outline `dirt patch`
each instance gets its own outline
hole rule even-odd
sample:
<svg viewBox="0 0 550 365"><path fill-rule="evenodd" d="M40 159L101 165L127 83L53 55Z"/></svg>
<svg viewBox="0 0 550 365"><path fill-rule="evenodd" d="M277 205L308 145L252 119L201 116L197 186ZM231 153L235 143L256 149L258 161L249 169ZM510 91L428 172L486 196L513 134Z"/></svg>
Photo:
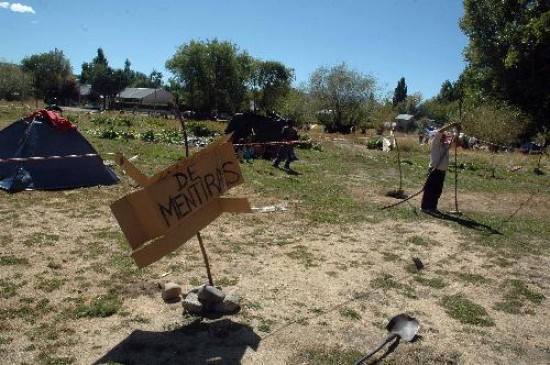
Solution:
<svg viewBox="0 0 550 365"><path fill-rule="evenodd" d="M26 210L25 219L3 220L3 233L9 232L9 240L1 243L1 256L24 259L26 264L3 267L1 281L17 286L17 296L3 298L2 338L10 344L2 347L4 359L12 363L34 363L47 357L48 336L58 336L55 342L58 358L72 358L77 363L101 363L111 361L126 363L201 363L221 357L225 363L264 364L284 364L295 359L307 364L303 354L328 348L369 350L385 335L384 324L392 316L403 311L415 315L421 323L421 339L415 343L398 345L394 360L400 363L520 363L526 359L531 363L544 363L548 358L548 324L550 314L547 306L534 306L530 315L520 317L491 309L499 294L499 278L515 273L518 267L524 267L523 275L538 275L539 290L548 294L548 275L536 271L534 267L548 267L548 257L521 258L513 267L484 267L489 261L484 252L474 248L460 232L446 224L419 215L418 222L405 223L392 221L343 225L312 225L296 219L291 203L288 211L221 217L202 232L212 266L214 282L226 282L224 290L237 290L243 297L243 310L238 315L202 321L184 315L181 303L167 304L160 298L159 282L177 281L186 289L207 281L197 242L194 238L175 253L142 270L134 268L115 221L105 207L88 216L68 215L57 207L69 202L57 199L54 204L37 201L41 209ZM487 309L496 326L482 327L464 325L450 317L440 303L442 296L459 293ZM104 318L77 318L61 313L73 313L77 303L85 304L113 292L123 301L119 314ZM453 279L465 272L478 275L484 279L483 284L471 285ZM419 285L418 277L442 280L443 287ZM419 258L424 266L421 273L414 270L413 258ZM278 203L252 197L253 205ZM26 317L26 310L38 311L39 315ZM52 289L56 278L61 282L59 289Z"/></svg>

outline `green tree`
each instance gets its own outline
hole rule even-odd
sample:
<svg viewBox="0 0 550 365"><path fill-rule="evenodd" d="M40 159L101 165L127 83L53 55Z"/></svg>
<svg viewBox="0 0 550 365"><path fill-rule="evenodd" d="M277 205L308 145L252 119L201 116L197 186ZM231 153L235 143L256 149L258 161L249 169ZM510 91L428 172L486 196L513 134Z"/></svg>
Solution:
<svg viewBox="0 0 550 365"><path fill-rule="evenodd" d="M274 110L279 98L284 98L289 92L293 76L293 70L286 67L281 63L276 61L257 61L254 66L256 68L253 74L256 79L255 85L259 88L260 108L266 111Z"/></svg>
<svg viewBox="0 0 550 365"><path fill-rule="evenodd" d="M373 124L374 129L375 129L377 134L382 134L383 130L384 123L393 123L397 114L394 109L392 103L388 102L389 103L381 104L377 105L377 106L373 112L371 117Z"/></svg>
<svg viewBox="0 0 550 365"><path fill-rule="evenodd" d="M153 70L149 76L149 81L152 88L157 88L157 89L163 86L163 82L162 80L163 76L162 73L154 69Z"/></svg>
<svg viewBox="0 0 550 365"><path fill-rule="evenodd" d="M37 94L36 97L43 97L47 103L54 98L61 98L62 94L67 94L63 90L74 84L74 77L70 63L61 50L55 49L54 51L33 55L26 57L21 61L22 69L32 75L33 86Z"/></svg>
<svg viewBox="0 0 550 365"><path fill-rule="evenodd" d="M395 107L400 103L405 102L407 98L407 87L404 76L399 80L398 81L397 86L394 91L393 100L392 98L393 103L394 108Z"/></svg>
<svg viewBox="0 0 550 365"><path fill-rule="evenodd" d="M530 119L516 107L507 104L499 101L487 101L479 105L467 109L464 116L463 124L464 132L477 138L482 141L487 143L495 148L518 144L529 128Z"/></svg>
<svg viewBox="0 0 550 365"><path fill-rule="evenodd" d="M280 112L280 114L287 118L291 119L297 122L297 125L301 125L313 121L314 111L310 98L306 90L291 88L285 96L278 98L274 109Z"/></svg>
<svg viewBox="0 0 550 365"><path fill-rule="evenodd" d="M23 71L21 65L0 62L0 99L5 99L9 101L16 100L23 100L32 95L32 77L30 74Z"/></svg>
<svg viewBox="0 0 550 365"><path fill-rule="evenodd" d="M464 0L464 16L461 20L460 25L463 31L469 38L469 43L465 51L465 57L468 63L464 74L466 96L480 101L487 97L511 103L530 115L539 127L550 127L550 94L547 89L550 82L550 12L550 2L539 0Z"/></svg>
<svg viewBox="0 0 550 365"><path fill-rule="evenodd" d="M488 144L491 151L496 152L502 147L518 144L529 129L531 122L529 118L516 107L512 106L500 101L488 100L481 104L467 109L463 117L463 131L468 135L473 136L483 143ZM493 163L492 172L492 177L495 177L495 166Z"/></svg>
<svg viewBox="0 0 550 365"><path fill-rule="evenodd" d="M189 107L204 112L223 111L234 112L240 109L245 99L246 93L246 83L250 78L250 71L251 57L245 52L241 52L236 45L226 41L221 42L215 39L204 42L192 41L179 47L175 55L166 62L166 68L172 72L183 91L185 102Z"/></svg>
<svg viewBox="0 0 550 365"><path fill-rule="evenodd" d="M375 79L371 76L367 76L359 73L348 68L347 64L343 63L332 67L321 67L315 70L310 77L309 84L309 93L318 110L328 112L331 117L325 123L328 130L331 131L350 132L351 128L357 125L368 117L367 112L366 104L374 92L376 84Z"/></svg>
<svg viewBox="0 0 550 365"><path fill-rule="evenodd" d="M127 87L130 81L131 73L129 70L130 64L129 60L126 60L124 69L114 69L109 66L108 61L102 49L101 47L97 51L97 56L93 58L92 62L83 64L80 79L81 83L91 83L92 93L102 98L104 108L113 106L116 95L125 88Z"/></svg>

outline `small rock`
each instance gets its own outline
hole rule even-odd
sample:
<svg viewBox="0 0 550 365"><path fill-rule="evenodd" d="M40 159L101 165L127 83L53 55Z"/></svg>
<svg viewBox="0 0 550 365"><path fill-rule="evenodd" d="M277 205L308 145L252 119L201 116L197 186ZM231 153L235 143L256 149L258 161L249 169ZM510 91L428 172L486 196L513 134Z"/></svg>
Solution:
<svg viewBox="0 0 550 365"><path fill-rule="evenodd" d="M233 314L239 312L241 308L240 303L236 301L230 300L225 299L223 302L219 303L215 303L212 309L216 312L223 314Z"/></svg>
<svg viewBox="0 0 550 365"><path fill-rule="evenodd" d="M203 306L199 300L197 294L195 293L190 292L183 301L182 304L183 308L188 312L192 314L198 314L202 312L203 308Z"/></svg>
<svg viewBox="0 0 550 365"><path fill-rule="evenodd" d="M233 314L239 312L241 308L240 302L242 297L235 291L227 293L227 294L223 302L214 304L212 309L217 312L224 314Z"/></svg>
<svg viewBox="0 0 550 365"><path fill-rule="evenodd" d="M198 295L198 299L203 303L221 303L225 299L225 295L222 290L212 286L205 286L201 288L200 288L197 294Z"/></svg>
<svg viewBox="0 0 550 365"><path fill-rule="evenodd" d="M166 301L174 300L179 298L182 292L182 290L181 286L175 283L171 282L169 282L164 285L162 289L162 298Z"/></svg>
<svg viewBox="0 0 550 365"><path fill-rule="evenodd" d="M202 288L206 286L205 284L198 286L193 288L189 290L189 293L198 293L198 291Z"/></svg>

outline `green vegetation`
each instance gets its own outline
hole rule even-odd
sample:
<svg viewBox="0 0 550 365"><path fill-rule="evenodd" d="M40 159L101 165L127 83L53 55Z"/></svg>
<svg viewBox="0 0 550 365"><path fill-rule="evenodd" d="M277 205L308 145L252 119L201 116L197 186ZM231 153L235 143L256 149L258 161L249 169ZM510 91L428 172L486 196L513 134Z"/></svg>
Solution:
<svg viewBox="0 0 550 365"><path fill-rule="evenodd" d="M290 363L298 364L333 365L346 365L354 363L364 355L364 354L356 350L345 350L341 348L330 348L320 347L318 348L309 348L299 352L293 356Z"/></svg>
<svg viewBox="0 0 550 365"><path fill-rule="evenodd" d="M87 317L100 317L100 318L112 316L118 312L122 306L122 300L116 296L109 294L94 299L88 304L82 304L77 306L74 311L74 315L78 318Z"/></svg>
<svg viewBox="0 0 550 365"><path fill-rule="evenodd" d="M340 311L340 315L345 318L352 320L359 320L361 319L361 315L356 310L349 308L341 308Z"/></svg>
<svg viewBox="0 0 550 365"><path fill-rule="evenodd" d="M28 263L27 259L23 258L18 258L14 256L0 256L0 266L19 265L28 265Z"/></svg>
<svg viewBox="0 0 550 365"><path fill-rule="evenodd" d="M528 313L531 311L525 309L527 302L529 302L533 305L539 305L545 299L544 295L537 292L532 289L523 281L516 279L506 279L502 285L503 289L505 292L503 296L502 301L498 302L494 305L494 309L513 314L519 314L525 311Z"/></svg>
<svg viewBox="0 0 550 365"><path fill-rule="evenodd" d="M488 315L487 311L481 306L468 299L461 295L454 295L450 296L444 296L440 303L445 309L448 314L453 318L464 324L469 324L486 327L487 326L493 326L494 324L493 320Z"/></svg>
<svg viewBox="0 0 550 365"><path fill-rule="evenodd" d="M522 321L523 316L535 316L544 305L548 295L537 277L522 263L547 254L550 245L547 207L544 203L550 196L547 176L531 173L538 161L528 156L509 153L492 155L487 152L465 151L459 155L459 193L467 198L462 203L465 216L452 220L439 220L417 212L418 199L385 211L379 208L391 202L383 193L396 186L398 171L396 154L367 149L365 143L374 132L370 129L367 136L340 136L344 142L326 140L326 134L312 131L306 135L321 148L297 149L298 159L294 164L296 174L272 168L269 161L259 159L241 166L246 181L236 196L245 192L257 202L285 202L289 211L241 216L239 224L247 232L243 239L228 225L219 223L215 230L205 230L204 237L213 262L214 285L244 287L250 282L233 263L235 259L255 262L258 257L265 266L284 263L303 275L303 283L318 277L331 289L338 283L350 289L333 292L350 300L343 306L330 307L322 300L301 296L299 289L271 283L258 287L262 297L244 298L239 319L261 337L283 334L288 325L305 332L321 328L331 335L335 321L346 324L353 331L366 324L383 332L382 320L389 315L378 301L381 296L396 303L408 301L414 310L420 301L438 302L459 323L482 327L494 325L489 309ZM28 351L38 363L78 363L69 354L63 341L80 343L77 336L63 330L94 322L113 331L125 326L149 326L155 321L145 313L133 313L132 300L137 297L155 300L156 280L166 272L192 286L208 283L196 244L187 245L155 266L138 270L130 255L131 250L122 232L113 228L107 205L135 189L134 182L114 166L123 183L114 187L4 195L0 203L0 214L10 215L10 230L0 233L0 266L5 274L0 280L1 319L9 326L22 326L29 337ZM182 158L184 152L177 120L138 117L133 121L128 116L103 113L100 120L77 112L73 117L88 139L108 161L111 152L122 151L127 157L138 155L135 164L147 174L152 174ZM406 193L417 191L424 182L428 157L427 147L414 143L414 136L403 136L401 163ZM326 350L321 344L294 356L298 363L325 364L351 363L362 355L358 348ZM75 234L73 227L38 225L28 220L28 212L44 210L83 223ZM164 329L184 332L189 329L190 321L176 320L162 325ZM223 123L194 121L199 127L214 133L223 132ZM9 329L0 338L0 352L13 345L16 338ZM418 349L422 359L452 359L448 356ZM452 242L439 242L440 227L451 232ZM125 137L110 139L96 133L98 129L118 133ZM273 303L279 301L295 312L273 311ZM420 271L410 262L412 257L419 257L427 265ZM174 141L160 141L163 131L173 131ZM444 199L452 195L452 182L448 177ZM341 247L348 247L349 260L341 260ZM389 234L372 237L370 227ZM456 337L466 336L472 327L465 327ZM543 158L540 170L548 171L548 162ZM154 137L148 142L139 137L147 133ZM3 126L14 116L0 117ZM221 259L227 259L227 266L216 266ZM496 178L490 177L493 164L496 168ZM284 221L280 228L269 226ZM463 288L463 294L456 294L456 288ZM426 313L414 313L421 319ZM199 149L192 145L191 154ZM479 299L471 293L482 293Z"/></svg>

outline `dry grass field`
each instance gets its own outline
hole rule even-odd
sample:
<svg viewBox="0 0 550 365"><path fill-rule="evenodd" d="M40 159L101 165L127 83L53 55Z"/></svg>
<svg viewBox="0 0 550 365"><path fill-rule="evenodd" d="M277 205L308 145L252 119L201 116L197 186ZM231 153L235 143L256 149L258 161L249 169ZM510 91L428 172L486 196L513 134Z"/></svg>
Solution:
<svg viewBox="0 0 550 365"><path fill-rule="evenodd" d="M185 291L207 282L206 269L195 237L174 252L142 270L137 268L130 255L131 251L109 207L111 203L137 189L136 183L117 167L113 167L121 180L119 185L60 191L27 191L11 195L0 190L0 364L352 364L386 337L386 322L396 314L407 313L417 318L421 326L416 339L384 349L366 363L396 364L550 364L550 157L542 156L539 175L534 173L539 156L508 153L493 155L483 151L459 151L458 194L461 216L447 215L438 218L419 212L419 196L392 209L380 209L396 200L384 194L397 186L399 179L396 153L367 149L366 142L372 135L338 136L309 131L318 148L298 150L293 173L271 167L269 160L257 160L242 165L245 183L229 191L229 196L248 197L253 208L284 204L289 210L221 216L201 232L208 254L214 283L227 292L235 291L242 297L240 313L216 318L201 318L184 313L181 302L164 303L159 284L176 281ZM182 158L182 145L99 138L94 131L103 126L92 124L93 115L74 113L71 117L107 162L113 152L122 151L128 156L139 155L135 165L150 175ZM427 146L419 146L412 136L399 135L404 189L409 195L421 189L427 166ZM149 121L144 118L132 120L131 131L178 129L175 120ZM1 129L29 112L19 107L1 106L0 125ZM454 209L453 170L449 172L440 207L444 212ZM424 263L421 269L414 265L413 257ZM489 176L494 165L497 177Z"/></svg>

